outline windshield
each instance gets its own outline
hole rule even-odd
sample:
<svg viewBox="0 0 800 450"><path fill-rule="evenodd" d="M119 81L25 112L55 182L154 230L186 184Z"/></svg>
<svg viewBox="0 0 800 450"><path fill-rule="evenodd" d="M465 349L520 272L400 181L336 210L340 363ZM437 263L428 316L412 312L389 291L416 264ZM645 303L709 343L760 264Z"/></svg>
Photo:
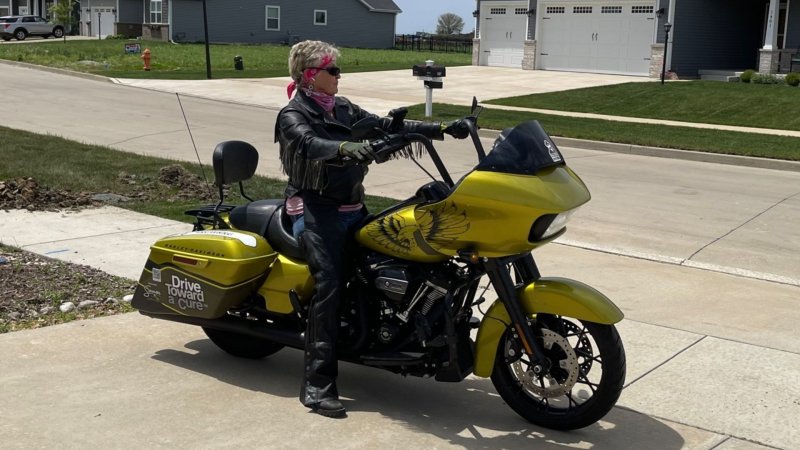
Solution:
<svg viewBox="0 0 800 450"><path fill-rule="evenodd" d="M531 175L535 174L541 169L556 165L564 164L564 159L557 147L541 126L538 121L528 121L520 124L515 127L505 129L495 141L491 150L484 160L479 163L475 169L481 171L489 171Z"/></svg>

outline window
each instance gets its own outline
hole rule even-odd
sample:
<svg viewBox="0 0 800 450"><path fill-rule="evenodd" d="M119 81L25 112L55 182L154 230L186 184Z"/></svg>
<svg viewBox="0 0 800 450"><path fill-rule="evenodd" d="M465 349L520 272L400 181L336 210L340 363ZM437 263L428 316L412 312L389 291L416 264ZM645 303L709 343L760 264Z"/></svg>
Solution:
<svg viewBox="0 0 800 450"><path fill-rule="evenodd" d="M314 10L314 25L327 25L327 11L325 10Z"/></svg>
<svg viewBox="0 0 800 450"><path fill-rule="evenodd" d="M515 8L515 15L522 15L527 14L527 9L525 8Z"/></svg>
<svg viewBox="0 0 800 450"><path fill-rule="evenodd" d="M632 6L631 9L631 13L634 14L650 14L654 13L654 6Z"/></svg>
<svg viewBox="0 0 800 450"><path fill-rule="evenodd" d="M565 7L561 6L548 6L546 9L546 13L549 14L564 14L565 12Z"/></svg>
<svg viewBox="0 0 800 450"><path fill-rule="evenodd" d="M590 6L576 6L574 7L573 8L573 14L591 14L592 12L592 7Z"/></svg>
<svg viewBox="0 0 800 450"><path fill-rule="evenodd" d="M604 14L621 14L622 12L622 6L602 6L601 9L601 13Z"/></svg>
<svg viewBox="0 0 800 450"><path fill-rule="evenodd" d="M150 0L150 23L162 23L162 0Z"/></svg>
<svg viewBox="0 0 800 450"><path fill-rule="evenodd" d="M506 8L490 8L490 14L505 15L506 13Z"/></svg>
<svg viewBox="0 0 800 450"><path fill-rule="evenodd" d="M280 6L266 6L266 20L265 29L271 31L276 31L280 30Z"/></svg>

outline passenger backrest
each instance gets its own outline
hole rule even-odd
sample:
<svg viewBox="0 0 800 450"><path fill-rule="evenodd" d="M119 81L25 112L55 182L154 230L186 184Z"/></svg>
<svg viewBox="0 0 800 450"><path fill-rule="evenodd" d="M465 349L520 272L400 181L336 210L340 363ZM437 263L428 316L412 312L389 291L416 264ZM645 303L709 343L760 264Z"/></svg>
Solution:
<svg viewBox="0 0 800 450"><path fill-rule="evenodd" d="M215 148L213 154L212 159L215 178L214 184L218 187L247 180L253 176L256 170L258 163L258 152L252 145L246 142L233 140L219 143Z"/></svg>

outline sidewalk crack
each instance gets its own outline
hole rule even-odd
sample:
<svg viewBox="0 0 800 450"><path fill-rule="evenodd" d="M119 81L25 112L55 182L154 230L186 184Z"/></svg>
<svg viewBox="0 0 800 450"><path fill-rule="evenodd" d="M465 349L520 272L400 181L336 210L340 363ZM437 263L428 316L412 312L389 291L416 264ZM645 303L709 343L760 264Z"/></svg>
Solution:
<svg viewBox="0 0 800 450"><path fill-rule="evenodd" d="M627 383L622 388L625 389L658 369L674 359L691 348L699 343L708 337L708 335L704 335L676 353L661 363L646 372L635 379Z"/></svg>
<svg viewBox="0 0 800 450"><path fill-rule="evenodd" d="M704 245L693 253L687 258L683 260L680 264L681 265L688 261L707 248L721 240L755 220L777 206L800 194L800 192L796 192L770 206L746 221L730 230L721 236L718 237Z"/></svg>

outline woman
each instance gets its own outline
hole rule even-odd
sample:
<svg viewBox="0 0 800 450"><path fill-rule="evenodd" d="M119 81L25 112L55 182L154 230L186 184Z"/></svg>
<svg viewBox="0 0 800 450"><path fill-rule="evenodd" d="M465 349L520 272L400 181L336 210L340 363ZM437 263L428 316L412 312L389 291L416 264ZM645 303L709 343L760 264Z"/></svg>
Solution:
<svg viewBox="0 0 800 450"><path fill-rule="evenodd" d="M366 117L377 117L365 111L345 98L336 96L341 70L336 64L340 52L333 45L319 41L304 41L293 45L288 58L289 72L292 80L287 89L290 101L277 117L275 136L280 145L280 156L283 168L289 179L286 191L286 210L293 220L295 237L301 237L309 268L315 280L315 290L310 307L306 335L305 376L300 395L301 403L326 417L345 417L347 412L339 399L335 381L338 373L336 346L339 323L337 315L339 299L345 285L344 274L345 261L344 250L352 228L365 217L363 180L373 156L368 144L352 141L351 125ZM408 122L405 129L437 139L443 139L443 131L461 139L468 135L468 129L462 121L456 121L448 124ZM343 158L353 158L365 164L342 165ZM384 118L379 120L382 128L389 130L390 119Z"/></svg>

